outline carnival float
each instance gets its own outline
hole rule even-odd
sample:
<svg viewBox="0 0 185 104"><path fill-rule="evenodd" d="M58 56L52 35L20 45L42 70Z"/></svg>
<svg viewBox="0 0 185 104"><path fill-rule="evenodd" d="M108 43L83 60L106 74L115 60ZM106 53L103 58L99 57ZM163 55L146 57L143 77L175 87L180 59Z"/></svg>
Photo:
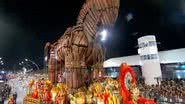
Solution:
<svg viewBox="0 0 185 104"><path fill-rule="evenodd" d="M153 100L147 99L140 96L140 94L139 90L137 86L137 83L135 79L134 72L131 68L131 67L126 64L122 64L120 68L120 71L118 79L115 79L107 78L101 81L97 80L93 82L88 86L83 86L79 88L74 92L70 92L69 88L66 84L62 83L58 83L57 85L53 85L50 80L40 79L38 81L30 80L29 85L28 84L29 89L27 95L28 96L25 96L23 104L156 104Z"/></svg>
<svg viewBox="0 0 185 104"><path fill-rule="evenodd" d="M139 97L139 92L136 83L133 70L126 64L122 64L120 68L119 79L104 78L103 64L104 60L104 52L102 44L99 39L102 30L106 29L110 29L114 24L118 16L119 4L120 0L86 0L78 16L76 26L69 27L61 37L61 38L52 44L48 42L45 46L45 51L46 65L48 69L48 79L30 80L28 87L27 95L24 98L23 104L155 104L153 101ZM57 79L61 76L60 80Z"/></svg>

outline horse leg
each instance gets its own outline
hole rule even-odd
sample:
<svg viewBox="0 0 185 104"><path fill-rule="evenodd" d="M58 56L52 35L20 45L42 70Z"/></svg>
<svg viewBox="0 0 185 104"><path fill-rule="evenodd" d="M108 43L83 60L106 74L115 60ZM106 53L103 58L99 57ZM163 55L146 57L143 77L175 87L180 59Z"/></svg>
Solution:
<svg viewBox="0 0 185 104"><path fill-rule="evenodd" d="M54 84L55 84L56 80L56 74L55 76L56 68L56 59L52 58L49 59L48 68L48 76L50 81Z"/></svg>

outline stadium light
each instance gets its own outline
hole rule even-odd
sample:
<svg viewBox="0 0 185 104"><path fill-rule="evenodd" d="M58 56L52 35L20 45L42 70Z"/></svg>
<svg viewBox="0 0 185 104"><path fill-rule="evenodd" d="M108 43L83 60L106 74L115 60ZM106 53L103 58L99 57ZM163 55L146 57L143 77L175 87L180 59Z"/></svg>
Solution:
<svg viewBox="0 0 185 104"><path fill-rule="evenodd" d="M181 76L179 75L176 77L179 79L181 79Z"/></svg>
<svg viewBox="0 0 185 104"><path fill-rule="evenodd" d="M3 61L0 61L0 63L3 63Z"/></svg>
<svg viewBox="0 0 185 104"><path fill-rule="evenodd" d="M28 59L25 59L25 61L28 61Z"/></svg>
<svg viewBox="0 0 185 104"><path fill-rule="evenodd" d="M22 65L22 63L19 63L19 65Z"/></svg>
<svg viewBox="0 0 185 104"><path fill-rule="evenodd" d="M101 37L101 41L105 41L107 36L107 30L103 30L100 34L102 38Z"/></svg>
<svg viewBox="0 0 185 104"><path fill-rule="evenodd" d="M46 55L44 59L46 62L48 58Z"/></svg>
<svg viewBox="0 0 185 104"><path fill-rule="evenodd" d="M1 59L0 64L3 65L4 65L4 63Z"/></svg>
<svg viewBox="0 0 185 104"><path fill-rule="evenodd" d="M1 71L2 74L6 73L4 72L6 71Z"/></svg>

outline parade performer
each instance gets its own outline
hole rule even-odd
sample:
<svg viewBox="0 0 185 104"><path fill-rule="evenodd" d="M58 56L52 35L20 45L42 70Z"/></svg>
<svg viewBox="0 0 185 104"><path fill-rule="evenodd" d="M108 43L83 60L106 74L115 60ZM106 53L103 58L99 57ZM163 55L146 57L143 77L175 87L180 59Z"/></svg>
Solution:
<svg viewBox="0 0 185 104"><path fill-rule="evenodd" d="M8 104L16 104L14 101L13 97L11 96L8 100Z"/></svg>
<svg viewBox="0 0 185 104"><path fill-rule="evenodd" d="M32 97L36 99L37 97L38 99L38 89L36 87L33 92Z"/></svg>
<svg viewBox="0 0 185 104"><path fill-rule="evenodd" d="M48 80L46 80L44 86L44 100L47 102L51 102L51 92L52 86L50 81Z"/></svg>
<svg viewBox="0 0 185 104"><path fill-rule="evenodd" d="M139 97L139 90L136 84L136 82L134 72L131 67L124 63L125 64L122 64L120 68L119 81L121 87L120 89L120 93L122 97L123 103L124 104L157 104L152 100L141 97Z"/></svg>
<svg viewBox="0 0 185 104"><path fill-rule="evenodd" d="M105 104L109 104L108 99L110 95L107 87L105 89L104 98L104 102Z"/></svg>

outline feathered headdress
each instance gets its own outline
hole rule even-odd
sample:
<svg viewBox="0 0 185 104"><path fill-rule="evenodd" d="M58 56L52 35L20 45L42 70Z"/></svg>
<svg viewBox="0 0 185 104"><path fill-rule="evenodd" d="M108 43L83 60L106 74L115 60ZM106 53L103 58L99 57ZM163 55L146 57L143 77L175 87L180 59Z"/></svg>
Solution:
<svg viewBox="0 0 185 104"><path fill-rule="evenodd" d="M122 65L121 63L119 77L120 89L120 93L122 97L123 101L124 102L128 101L130 96L130 92L129 91L132 83L133 84L136 82L134 72L131 67L124 63Z"/></svg>

